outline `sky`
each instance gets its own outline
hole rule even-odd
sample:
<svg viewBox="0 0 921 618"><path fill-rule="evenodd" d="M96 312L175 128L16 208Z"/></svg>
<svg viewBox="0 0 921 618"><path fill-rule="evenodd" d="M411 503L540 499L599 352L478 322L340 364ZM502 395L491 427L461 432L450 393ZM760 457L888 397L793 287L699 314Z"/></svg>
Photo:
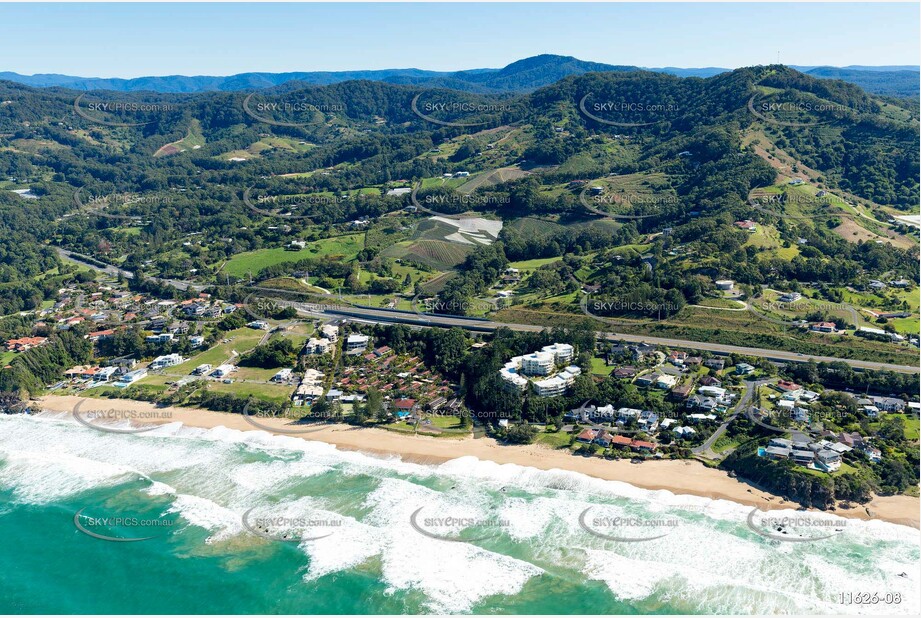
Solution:
<svg viewBox="0 0 921 618"><path fill-rule="evenodd" d="M476 68L498 68L522 58L544 53L574 56L583 60L648 67L736 67L779 62L794 65L918 65L921 12L918 3L796 3L564 4L422 4L254 4L0 4L0 70L25 74L58 73L88 77L134 77L152 75L227 75L245 72L327 71L410 67L446 71Z"/></svg>

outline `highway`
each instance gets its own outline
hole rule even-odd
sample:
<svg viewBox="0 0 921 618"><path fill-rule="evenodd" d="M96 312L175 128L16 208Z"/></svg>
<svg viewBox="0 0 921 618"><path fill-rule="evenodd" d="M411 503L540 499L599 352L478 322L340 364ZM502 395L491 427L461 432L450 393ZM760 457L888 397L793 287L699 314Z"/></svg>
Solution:
<svg viewBox="0 0 921 618"><path fill-rule="evenodd" d="M921 367L823 356L807 356L794 352L723 344L608 332L603 332L598 335L609 341L624 341L634 343L645 343L683 349L707 351L720 355L738 354L763 358L777 362L843 362L856 369L885 370L903 373L921 373ZM543 326L497 322L453 316L437 316L429 314L424 315L406 311L387 311L369 308L329 305L314 305L309 313L321 314L327 317L343 316L378 322L400 323L421 326L458 327L474 331L488 332L504 327L512 330L537 332L543 330Z"/></svg>

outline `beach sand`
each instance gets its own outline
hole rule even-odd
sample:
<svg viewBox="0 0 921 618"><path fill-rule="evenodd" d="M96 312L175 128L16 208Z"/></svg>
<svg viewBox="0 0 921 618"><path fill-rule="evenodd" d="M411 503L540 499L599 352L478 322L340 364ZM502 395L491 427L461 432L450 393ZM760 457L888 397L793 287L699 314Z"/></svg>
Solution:
<svg viewBox="0 0 921 618"><path fill-rule="evenodd" d="M635 464L625 459L608 461L597 457L574 456L567 450L556 450L540 445L503 445L491 438L454 439L405 434L375 428L359 428L343 424L322 425L306 434L285 432L305 428L283 419L260 418L257 423L273 433L332 444L339 448L377 455L398 456L407 461L426 464L437 464L467 455L501 464L514 464L546 470L558 469L576 472L602 479L621 481L641 488L727 500L764 509L799 508L796 504L729 476L726 472L710 468L695 460L656 460ZM179 422L188 427L206 428L223 427L245 431L260 430L242 415L178 407L159 407L147 402L118 399L107 400L70 396L47 396L39 399L42 409L57 412L72 412L81 401L80 414L106 410L129 411L135 423L144 422L162 423ZM841 516L866 520L878 519L919 528L921 502L916 496L876 496L869 504L829 511ZM150 417L148 422L134 415Z"/></svg>

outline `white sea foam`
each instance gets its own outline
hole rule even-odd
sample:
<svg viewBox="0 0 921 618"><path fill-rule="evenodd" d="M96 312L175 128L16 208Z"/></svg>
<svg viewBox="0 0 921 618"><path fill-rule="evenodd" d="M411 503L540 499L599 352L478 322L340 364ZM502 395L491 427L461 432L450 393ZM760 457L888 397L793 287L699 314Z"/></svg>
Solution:
<svg viewBox="0 0 921 618"><path fill-rule="evenodd" d="M561 470L548 471L463 457L434 467L338 449L331 445L257 431L187 428L175 422L143 434L126 435L108 434L81 427L65 415L56 417L0 417L0 485L10 487L19 501L49 502L77 492L136 478L149 478L146 494L172 497L170 509L191 525L208 530L211 543L244 533L240 517L251 506L343 520L331 537L300 543L309 560L304 579L311 580L371 563L380 564L382 579L391 589L422 592L435 612L469 612L490 595L516 595L530 579L549 569L564 569L606 584L614 596L637 604L652 596L693 612L744 612L909 613L918 611L919 560L918 530L881 521L848 520L840 537L811 543L770 543L747 528L745 521L752 508L728 501L649 490ZM594 504L593 512L644 517L676 517L680 523L665 538L641 543L619 543L594 537L579 526L579 514ZM419 533L410 524L410 516L421 506L423 518L447 515L477 519L496 517L508 524L482 541L471 543L437 540ZM301 481L334 471L344 479L373 478L363 502L339 507L323 495L299 496L291 494ZM900 606L842 606L834 601L838 593L858 590L904 592ZM434 530L453 538L464 526L448 526Z"/></svg>

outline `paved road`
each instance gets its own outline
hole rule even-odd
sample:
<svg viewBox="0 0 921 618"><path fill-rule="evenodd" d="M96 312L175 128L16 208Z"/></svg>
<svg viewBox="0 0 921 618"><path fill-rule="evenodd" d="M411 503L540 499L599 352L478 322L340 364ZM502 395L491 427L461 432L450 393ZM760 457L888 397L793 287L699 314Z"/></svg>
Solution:
<svg viewBox="0 0 921 618"><path fill-rule="evenodd" d="M85 257L78 253L58 247L55 248L59 255L63 258L72 260L99 272L103 272L112 276L123 276L129 279L134 279L134 273L111 265L101 267L84 261L80 258ZM188 290L199 291L203 289L207 286L186 281L170 279L164 279L156 277L148 277L152 280L169 285L179 290L184 291Z"/></svg>
<svg viewBox="0 0 921 618"><path fill-rule="evenodd" d="M769 361L784 362L843 362L857 369L888 370L903 373L921 373L921 367L823 356L807 356L787 351L729 345L725 344L646 336L604 332L598 334L609 341L617 341L621 340L634 343L642 342L676 348L695 350L704 350L722 355L727 355L733 353L764 358ZM424 326L459 327L476 331L490 331L504 327L512 330L538 332L546 328L542 326L496 322L487 320L475 320L463 317L422 315L406 311L384 311L375 309L332 305L305 305L307 312L328 317L344 316L379 322L390 322Z"/></svg>
<svg viewBox="0 0 921 618"><path fill-rule="evenodd" d="M771 380L759 380L757 381L745 382L746 389L733 409L732 413L713 433L704 443L692 449L692 453L701 455L708 458L715 458L716 456L711 450L713 445L721 435L725 432L729 425L738 415L746 410L760 386L771 382Z"/></svg>

